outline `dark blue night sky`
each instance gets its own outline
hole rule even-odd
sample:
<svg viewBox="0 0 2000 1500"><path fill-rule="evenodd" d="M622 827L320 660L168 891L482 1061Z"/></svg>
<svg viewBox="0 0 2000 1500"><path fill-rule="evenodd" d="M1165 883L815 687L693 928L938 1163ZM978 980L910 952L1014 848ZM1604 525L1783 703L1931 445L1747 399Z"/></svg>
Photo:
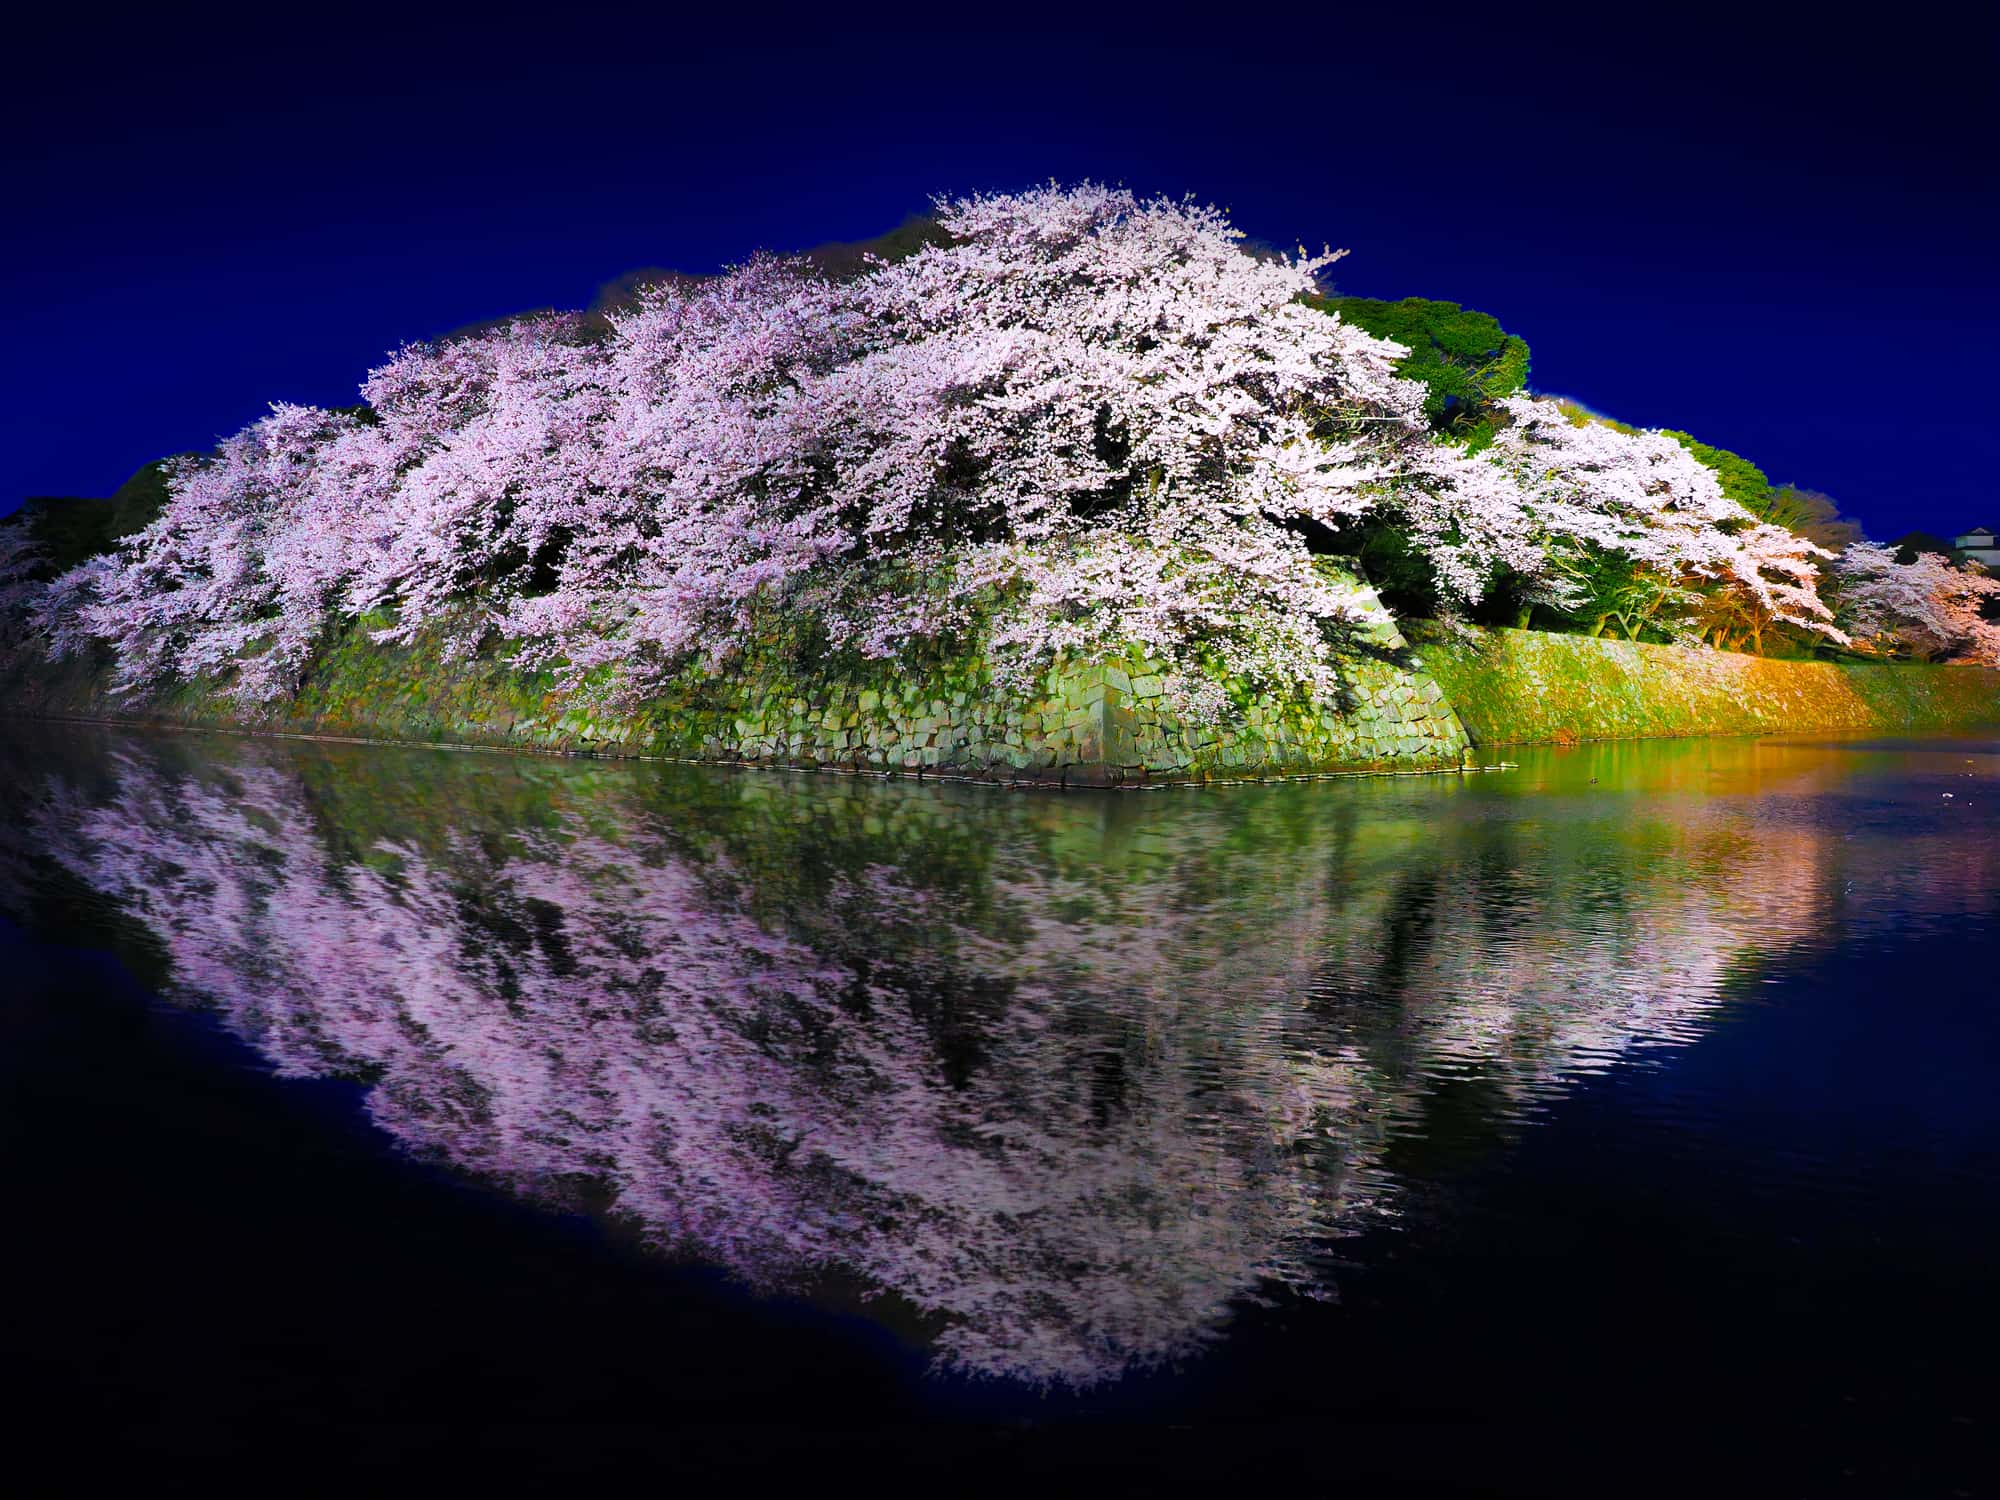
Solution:
<svg viewBox="0 0 2000 1500"><path fill-rule="evenodd" d="M1533 383L1636 423L1682 427L1834 497L1879 537L1995 522L1986 382L2000 327L1992 267L1995 36L1920 8L1881 15L1895 30L1805 35L1757 28L1749 5L1716 11L1383 5L1353 11L1212 6L1179 20L1166 8L936 7L948 22L831 6L799 19L766 4L689 19L657 6L639 20L572 6L419 18L412 8L299 7L256 21L124 20L78 6L11 36L0 119L9 215L0 247L9 310L0 439L0 510L31 493L107 493L141 462L233 431L274 399L345 404L365 369L399 343L526 307L583 305L601 282L641 265L707 271L751 252L872 236L924 207L929 195L1089 176L1217 201L1257 238L1351 247L1337 280L1350 293L1447 297L1493 313L1534 346Z"/></svg>

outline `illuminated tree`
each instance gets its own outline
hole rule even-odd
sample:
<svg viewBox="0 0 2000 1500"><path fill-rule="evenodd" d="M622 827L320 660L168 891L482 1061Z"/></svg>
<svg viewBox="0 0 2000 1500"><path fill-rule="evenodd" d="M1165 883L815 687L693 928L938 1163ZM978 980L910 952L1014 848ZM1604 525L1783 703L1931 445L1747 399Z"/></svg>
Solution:
<svg viewBox="0 0 2000 1500"><path fill-rule="evenodd" d="M1897 548L1861 542L1848 547L1835 564L1840 612L1857 643L1878 652L1906 651L1922 660L1953 659L2000 667L2000 625L1985 615L2000 595L2000 581L1933 553L1913 550L1908 563L1899 562Z"/></svg>

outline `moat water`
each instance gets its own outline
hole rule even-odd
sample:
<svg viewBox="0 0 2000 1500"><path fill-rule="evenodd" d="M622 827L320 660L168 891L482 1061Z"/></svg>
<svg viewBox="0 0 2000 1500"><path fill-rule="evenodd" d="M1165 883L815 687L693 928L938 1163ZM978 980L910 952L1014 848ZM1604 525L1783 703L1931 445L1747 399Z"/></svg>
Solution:
<svg viewBox="0 0 2000 1500"><path fill-rule="evenodd" d="M486 1423L521 1453L653 1443L668 1428L718 1460L743 1431L912 1434L901 1451L980 1451L1033 1434L1374 1431L1566 1432L1578 1452L1636 1424L1691 1433L1747 1424L1864 1491L1927 1482L1989 1419L1993 1239L2000 1222L2000 738L1693 740L1518 751L1507 773L1087 794L15 724L0 725L0 945L8 1360L52 1411L176 1442L306 1417L390 1432L414 1420ZM1378 1472L1510 1473L1397 1440Z"/></svg>

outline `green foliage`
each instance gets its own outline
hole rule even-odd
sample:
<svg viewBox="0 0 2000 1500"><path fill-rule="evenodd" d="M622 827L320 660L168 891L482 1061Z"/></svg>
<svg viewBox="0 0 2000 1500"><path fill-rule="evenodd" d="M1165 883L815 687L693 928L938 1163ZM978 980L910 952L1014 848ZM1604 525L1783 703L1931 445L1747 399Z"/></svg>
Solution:
<svg viewBox="0 0 2000 1500"><path fill-rule="evenodd" d="M162 512L167 498L167 481L162 462L143 465L107 499L79 497L38 496L25 499L20 511L45 555L42 572L52 577L112 548L118 540L142 530Z"/></svg>
<svg viewBox="0 0 2000 1500"><path fill-rule="evenodd" d="M1770 514L1775 492L1766 474L1753 462L1733 452L1706 444L1684 431L1665 429L1665 435L1677 439L1696 460L1716 473L1724 494L1755 516L1786 525Z"/></svg>
<svg viewBox="0 0 2000 1500"><path fill-rule="evenodd" d="M1831 551L1838 552L1863 536L1858 524L1841 516L1836 502L1823 493L1792 485L1774 486L1759 466L1738 454L1703 443L1684 431L1665 430L1665 435L1675 438L1700 462L1716 472L1724 494L1760 520L1783 527Z"/></svg>
<svg viewBox="0 0 2000 1500"><path fill-rule="evenodd" d="M1953 546L1948 539L1919 530L1907 533L1890 544L1897 548L1896 561L1905 566L1915 563L1918 553L1928 553L1949 559L1955 556Z"/></svg>
<svg viewBox="0 0 2000 1500"><path fill-rule="evenodd" d="M1365 576L1374 585L1383 604L1399 618L1431 618L1437 613L1439 600L1433 571L1426 557L1403 529L1378 522L1358 524L1338 539L1339 551L1358 558Z"/></svg>
<svg viewBox="0 0 2000 1500"><path fill-rule="evenodd" d="M865 241L828 243L803 252L803 258L832 280L846 280L862 274L874 257L892 263L901 261L927 245L945 245L950 238L936 220L928 216L911 216L891 231Z"/></svg>
<svg viewBox="0 0 2000 1500"><path fill-rule="evenodd" d="M1492 439L1493 402L1524 389L1529 370L1530 348L1521 338L1508 334L1493 317L1450 302L1411 297L1394 302L1358 297L1330 296L1310 299L1310 304L1374 334L1407 345L1412 352L1398 364L1398 373L1426 386L1425 410L1433 428L1479 449Z"/></svg>
<svg viewBox="0 0 2000 1500"><path fill-rule="evenodd" d="M938 222L927 216L913 216L886 233L863 241L827 243L799 253L801 258L833 281L847 280L863 273L873 257L896 263L928 244L944 244L948 238ZM590 305L581 316L576 336L584 342L598 342L610 336L612 315L635 308L648 288L667 285L693 285L706 279L703 275L652 266L629 271L600 285ZM555 309L543 308L472 322L440 335L440 341L474 337L523 320L549 316Z"/></svg>
<svg viewBox="0 0 2000 1500"><path fill-rule="evenodd" d="M1412 351L1397 364L1398 374L1419 382L1426 388L1425 411L1432 428L1477 452L1493 440L1497 401L1524 389L1529 369L1530 348L1490 316L1450 302L1411 297L1397 301L1332 295L1307 299L1310 306L1334 314L1375 336L1396 340ZM1387 606L1401 617L1420 618L1435 615L1439 602L1430 566L1402 529L1380 521L1364 521L1326 538L1309 538L1320 549L1356 557ZM1518 610L1497 587L1495 608L1511 622Z"/></svg>
<svg viewBox="0 0 2000 1500"><path fill-rule="evenodd" d="M1773 490L1766 519L1785 527L1836 554L1864 536L1860 524L1840 515L1837 503L1825 494L1793 485L1784 485Z"/></svg>
<svg viewBox="0 0 2000 1500"><path fill-rule="evenodd" d="M1594 423L1628 436L1639 435L1641 429L1600 412L1573 398L1561 396L1547 397L1560 409L1573 427L1579 428Z"/></svg>

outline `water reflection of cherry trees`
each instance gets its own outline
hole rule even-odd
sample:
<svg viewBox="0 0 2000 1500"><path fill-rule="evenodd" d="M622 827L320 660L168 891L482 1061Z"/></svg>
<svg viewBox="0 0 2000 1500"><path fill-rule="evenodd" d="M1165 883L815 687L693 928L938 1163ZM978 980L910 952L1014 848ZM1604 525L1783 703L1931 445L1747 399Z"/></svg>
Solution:
<svg viewBox="0 0 2000 1500"><path fill-rule="evenodd" d="M1566 786L1436 779L1089 798L894 783L214 740L96 739L69 733L10 751L9 792L28 812L8 841L8 891L63 877L99 893L165 957L173 994L212 1006L282 1074L365 1078L373 1118L409 1150L541 1200L612 1214L663 1251L717 1261L762 1288L857 1284L917 1317L943 1360L967 1371L1081 1384L1194 1351L1224 1328L1233 1301L1282 1285L1321 1293L1327 1245L1396 1201L1389 1147L1446 1133L1497 1138L1577 1073L1697 1036L1738 968L1866 914L1855 885L1910 880L1916 864L1816 813L1844 774L1806 751L1679 780L1670 760L1587 797ZM1438 1088L1472 1078L1482 1085L1476 1118L1431 1110ZM1997 857L1979 840L1949 857Z"/></svg>

